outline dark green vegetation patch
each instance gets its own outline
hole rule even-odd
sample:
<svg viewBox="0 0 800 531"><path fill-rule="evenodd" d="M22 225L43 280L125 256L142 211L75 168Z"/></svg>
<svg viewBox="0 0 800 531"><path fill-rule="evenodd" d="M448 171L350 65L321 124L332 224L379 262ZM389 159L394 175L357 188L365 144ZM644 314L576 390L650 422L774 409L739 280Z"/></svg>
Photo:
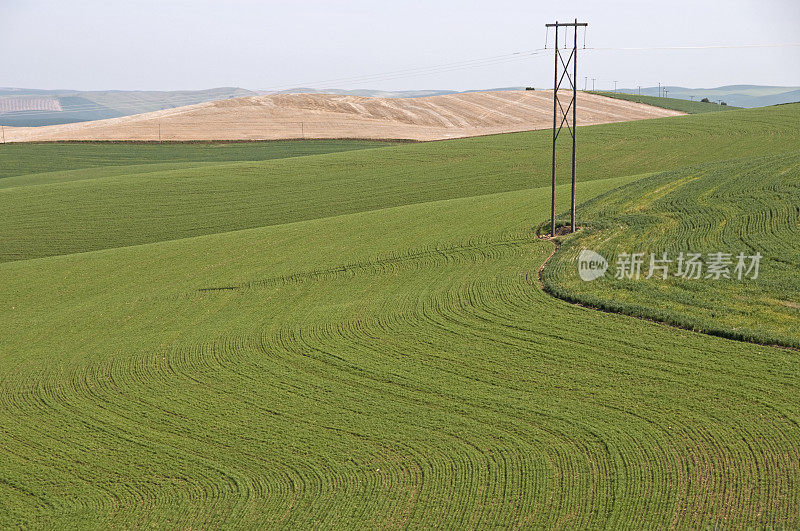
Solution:
<svg viewBox="0 0 800 531"><path fill-rule="evenodd" d="M630 101L683 112L690 114L695 114L738 109L740 108L728 105L722 105L715 102L704 102L697 98L698 101L674 98L630 94L618 92L600 91L587 91L590 93L623 100Z"/></svg>
<svg viewBox="0 0 800 531"><path fill-rule="evenodd" d="M735 339L800 348L800 152L795 152L765 157L750 157L659 174L616 190L587 204L583 210L582 223L587 230L567 240L545 270L543 277L549 290L561 297L600 308L658 320L684 327ZM610 262L611 268L607 277L584 283L577 274L577 258L582 248L598 252ZM641 278L615 278L615 266L623 254L644 253ZM701 254L703 270L686 277L679 275L677 259L681 255ZM666 279L661 268L650 278L646 278L652 260L664 260L664 253L671 269ZM745 258L743 275L738 274L739 256L749 257L761 255L757 276L754 269L748 276L753 260ZM717 260L722 277L708 268L709 260Z"/></svg>

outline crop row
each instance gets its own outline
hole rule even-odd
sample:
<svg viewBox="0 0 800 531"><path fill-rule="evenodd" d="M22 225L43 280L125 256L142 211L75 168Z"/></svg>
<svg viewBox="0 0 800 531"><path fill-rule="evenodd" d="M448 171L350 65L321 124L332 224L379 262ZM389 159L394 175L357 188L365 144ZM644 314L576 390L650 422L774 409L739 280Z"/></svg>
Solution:
<svg viewBox="0 0 800 531"><path fill-rule="evenodd" d="M510 241L473 242L444 252L409 251L402 267L373 267L315 282L287 282L221 294L231 306L260 305L264 324L247 334L227 335L199 344L178 344L120 363L113 358L40 377L6 378L0 398L5 434L3 477L6 522L36 522L36 513L52 522L103 522L107 525L252 526L448 525L465 527L622 525L636 520L643 525L795 525L800 437L793 391L796 363L777 373L773 363L781 351L759 349L645 325L649 346L635 339L643 334L640 323L573 307L547 297L537 287L534 273L549 251L548 243L516 238Z"/></svg>
<svg viewBox="0 0 800 531"><path fill-rule="evenodd" d="M607 310L658 320L686 328L744 341L800 347L800 249L796 244L800 233L800 152L783 155L747 158L660 174L614 191L589 203L583 211L584 233L568 239L545 269L543 278L547 290L562 298ZM661 256L665 253L674 260L681 254L695 253L706 257L714 253L730 253L732 262L727 269L733 278L710 279L704 274L700 279L677 278L675 269L665 281L659 275L646 279L646 263L640 279L615 278L615 268L621 253ZM582 282L578 274L578 255L584 248L598 252L609 261L609 270L606 276L593 282ZM752 274L741 279L732 272L738 255L761 256L757 279Z"/></svg>

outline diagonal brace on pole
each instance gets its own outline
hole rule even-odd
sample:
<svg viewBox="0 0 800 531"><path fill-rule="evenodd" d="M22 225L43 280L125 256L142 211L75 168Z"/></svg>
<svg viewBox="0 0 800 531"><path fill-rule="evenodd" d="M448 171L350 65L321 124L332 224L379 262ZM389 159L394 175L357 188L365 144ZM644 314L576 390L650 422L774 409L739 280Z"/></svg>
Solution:
<svg viewBox="0 0 800 531"><path fill-rule="evenodd" d="M563 126L566 123L571 136L574 136L574 132L569 123L568 118L568 114L573 105L574 100L570 100L570 104L568 106L565 112L562 106L560 100L556 100L558 101L558 105L562 114L562 119L560 124L555 134L556 139L558 137Z"/></svg>
<svg viewBox="0 0 800 531"><path fill-rule="evenodd" d="M547 28L555 27L555 43L553 99L552 178L551 211L551 237L556 235L555 216L556 190L556 161L557 139L565 123L572 138L572 179L571 202L571 231L575 233L576 227L575 207L576 195L576 142L577 130L576 126L577 90L576 83L578 78L577 71L577 34L580 27L586 28L588 23L579 22L576 18L574 22L546 24ZM558 36L561 27L573 27L573 45L566 62L558 46ZM572 93L569 104L565 110L559 98L558 94L565 77L567 80ZM572 120L568 119L570 111L572 111ZM571 64L573 70L570 76L569 68ZM558 115L560 111L561 118L558 123ZM562 68L559 77L559 66Z"/></svg>

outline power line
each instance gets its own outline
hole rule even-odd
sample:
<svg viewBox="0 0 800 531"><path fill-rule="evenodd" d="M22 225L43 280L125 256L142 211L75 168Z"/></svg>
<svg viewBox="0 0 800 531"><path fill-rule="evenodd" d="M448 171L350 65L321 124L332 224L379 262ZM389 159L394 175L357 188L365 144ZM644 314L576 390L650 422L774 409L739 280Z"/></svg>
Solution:
<svg viewBox="0 0 800 531"><path fill-rule="evenodd" d="M325 83L338 83L359 84L377 82L416 76L438 74L457 70L490 66L522 60L538 56L543 49L524 52L517 52L490 58L478 59L428 67L402 70L380 74L342 78L306 83L300 83L267 89L257 89L264 92L277 92L307 85L319 85ZM64 112L102 110L140 109L139 105L135 103L121 104L116 105L112 108L97 103L71 106ZM219 100L211 100L199 102L187 95L182 101L187 105L207 103ZM31 116L40 115L40 111L23 111L14 113L14 116ZM171 98L168 104L180 106L181 98ZM15 98L52 97L58 96L11 96ZM155 112L169 109L156 109L148 112Z"/></svg>
<svg viewBox="0 0 800 531"><path fill-rule="evenodd" d="M666 46L644 47L590 47L584 48L588 51L639 51L662 50L691 50L714 49L731 49L754 48L796 47L800 47L800 43L774 43L772 44L751 44L729 45L709 45L687 46Z"/></svg>
<svg viewBox="0 0 800 531"><path fill-rule="evenodd" d="M424 67L416 67L366 75L336 78L318 81L288 84L259 90L265 92L276 92L306 86L317 86L328 83L360 84L387 81L404 78L445 73L459 70L492 66L535 57L543 57L542 53L547 48L541 48L533 50L522 51L482 58L446 63ZM638 51L730 49L800 47L800 43L740 44L734 45L701 45L679 46L629 47L585 47L585 29L584 32L584 50L589 51ZM91 103L72 106L61 112L104 110L137 110L142 107L136 103L124 103L108 107L99 103ZM206 103L219 100L198 101L187 94L186 96L169 98L168 104L176 107ZM13 116L40 116L42 111L22 111L13 113ZM28 96L9 96L15 98L49 97L45 95L30 95ZM154 109L151 113L170 109Z"/></svg>
<svg viewBox="0 0 800 531"><path fill-rule="evenodd" d="M432 74L466 68L488 66L505 62L514 61L540 55L546 48L524 51L484 58L442 64L425 67L419 67L373 74L314 81L259 89L265 91L279 90L298 87L328 83L340 83L365 82L426 74Z"/></svg>

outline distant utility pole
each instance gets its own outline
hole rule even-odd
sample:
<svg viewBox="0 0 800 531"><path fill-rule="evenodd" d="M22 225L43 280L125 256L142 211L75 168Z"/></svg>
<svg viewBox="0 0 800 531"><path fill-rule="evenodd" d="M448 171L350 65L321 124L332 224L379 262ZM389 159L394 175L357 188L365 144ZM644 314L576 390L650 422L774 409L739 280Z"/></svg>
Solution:
<svg viewBox="0 0 800 531"><path fill-rule="evenodd" d="M584 91L586 90L588 82L588 76L585 76Z"/></svg>
<svg viewBox="0 0 800 531"><path fill-rule="evenodd" d="M639 85L638 88L638 95L641 95L641 85Z"/></svg>
<svg viewBox="0 0 800 531"><path fill-rule="evenodd" d="M161 125L159 122L158 127L158 142L160 143L162 142L161 129Z"/></svg>
<svg viewBox="0 0 800 531"><path fill-rule="evenodd" d="M665 86L663 90L664 96L664 98L667 98L668 94L668 90Z"/></svg>
<svg viewBox="0 0 800 531"><path fill-rule="evenodd" d="M617 85L618 81L614 80L616 81L613 81L614 85L614 92L617 92Z"/></svg>
<svg viewBox="0 0 800 531"><path fill-rule="evenodd" d="M0 126L0 130L2 130L2 143L5 143L4 126Z"/></svg>
<svg viewBox="0 0 800 531"><path fill-rule="evenodd" d="M571 231L576 232L575 202L576 198L576 144L577 68L577 33L579 27L587 27L589 23L579 23L577 17L572 23L561 23L557 21L553 24L546 24L546 28L555 27L555 53L553 117L552 166L551 222L551 236L555 237L556 232L555 221L556 167L556 156L557 138L565 122L572 137L572 176L571 199ZM572 51L565 62L558 46L558 32L561 27L567 28L572 27L574 31L574 38ZM565 111L558 97L558 91L565 76L568 80L573 93L570 102ZM568 119L570 108L572 112L571 127ZM559 78L559 62L561 63L563 72ZM570 62L572 62L573 71L571 77L569 71ZM557 125L557 117L560 110L561 122Z"/></svg>
<svg viewBox="0 0 800 531"><path fill-rule="evenodd" d="M593 83L592 88L593 92L595 89L595 78L592 78Z"/></svg>

